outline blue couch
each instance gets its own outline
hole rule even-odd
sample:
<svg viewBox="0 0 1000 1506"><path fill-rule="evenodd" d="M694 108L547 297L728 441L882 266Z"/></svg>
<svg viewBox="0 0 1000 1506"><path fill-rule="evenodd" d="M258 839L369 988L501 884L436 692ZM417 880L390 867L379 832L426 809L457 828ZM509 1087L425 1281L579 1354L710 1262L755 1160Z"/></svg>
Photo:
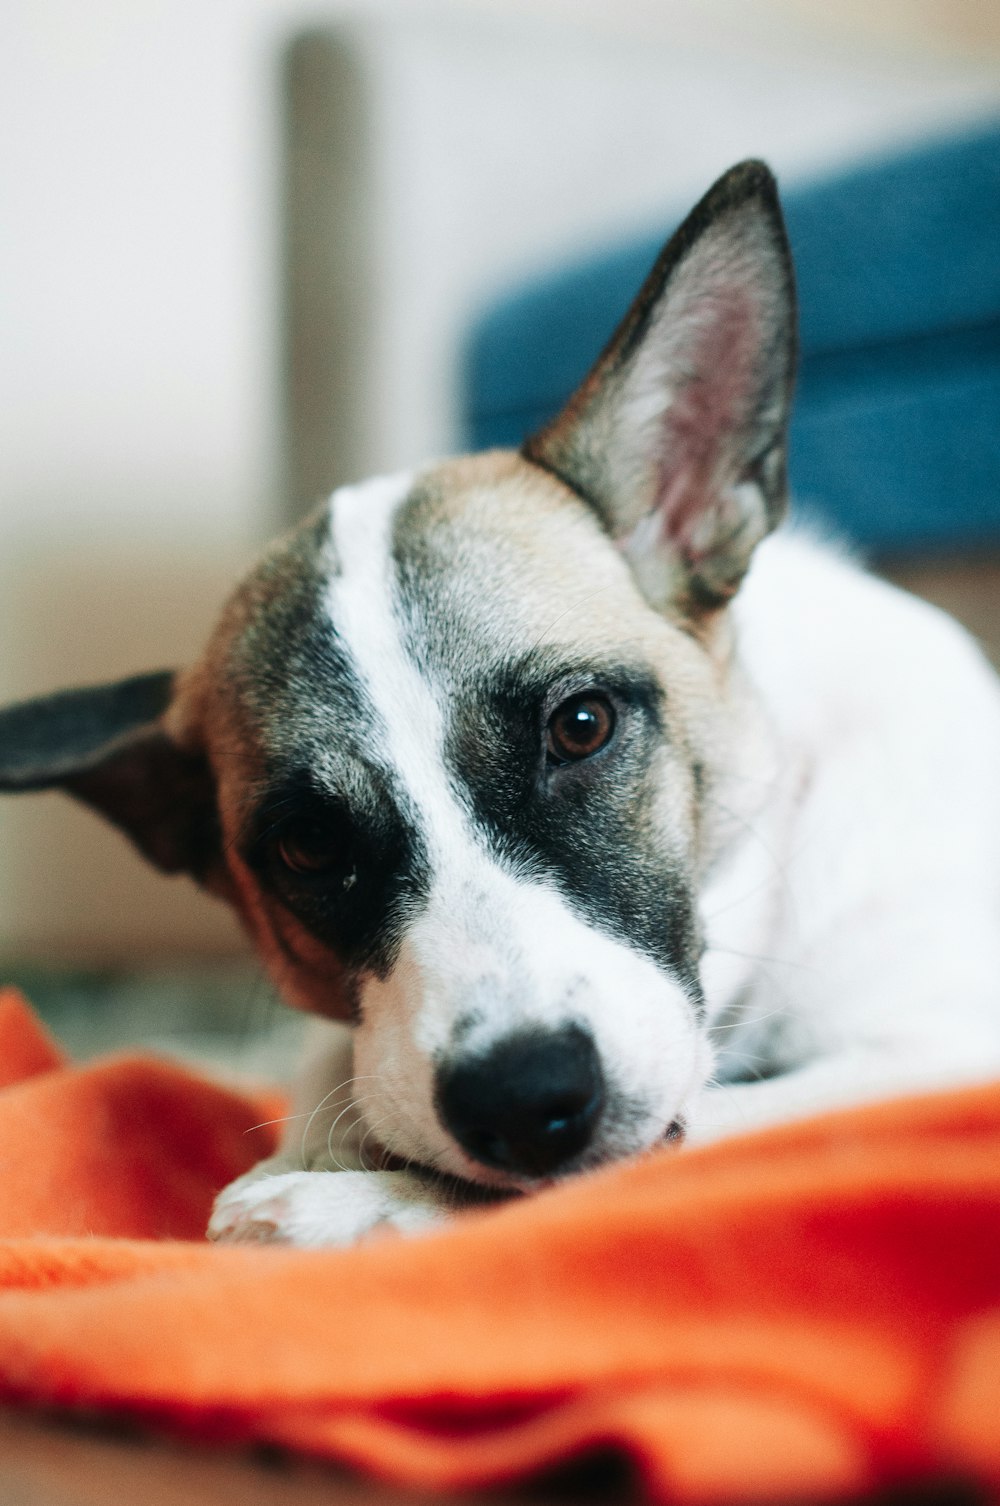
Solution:
<svg viewBox="0 0 1000 1506"><path fill-rule="evenodd" d="M790 456L793 493L868 551L881 556L1000 545L1000 126L957 140L939 143L787 193L784 202L798 273L803 350ZM463 407L469 448L512 445L556 412L590 365L635 294L670 226L662 234L561 268L502 298L476 322L464 356Z"/></svg>

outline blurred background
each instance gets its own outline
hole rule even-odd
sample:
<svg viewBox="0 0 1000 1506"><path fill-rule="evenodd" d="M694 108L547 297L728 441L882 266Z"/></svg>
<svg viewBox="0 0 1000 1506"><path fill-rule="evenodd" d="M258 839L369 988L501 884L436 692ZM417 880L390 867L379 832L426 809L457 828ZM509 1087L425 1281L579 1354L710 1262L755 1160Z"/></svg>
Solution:
<svg viewBox="0 0 1000 1506"><path fill-rule="evenodd" d="M869 382L933 363L993 362L993 383L960 386L972 439L944 426L938 448L972 473L980 511L954 533L934 519L907 547L904 497L885 502L896 522L859 539L886 568L956 609L991 647L997 647L1000 522L995 446L999 240L951 249L958 221L1000 204L996 128L1000 119L1000 5L986 0L522 0L304 5L300 0L8 0L0 27L0 201L3 205L0 484L0 701L188 660L197 650L228 588L262 543L339 482L501 436L557 400L579 354L586 365L617 316L618 280L726 166L750 154L770 160L821 263L828 202L849 262L858 203L896 203L891 163L910 162L908 182L939 184L952 209L906 222L883 213L882 270L866 290L863 259L845 302L894 308L894 260L938 237L940 264L889 334L904 339L889 368L861 327L850 331ZM295 1030L258 1050L273 1009L226 911L190 887L149 872L119 837L62 796L0 801L0 976L26 985L74 1048L86 1052L125 1034L231 1059L251 1070L274 1070ZM843 445L827 422L830 387L847 380L828 314L805 310L818 350L802 388L820 404L800 446ZM600 287L593 322L556 349L581 289ZM507 368L520 360L549 383L515 392ZM816 185L862 184L827 201ZM887 198L871 165L889 164Z"/></svg>

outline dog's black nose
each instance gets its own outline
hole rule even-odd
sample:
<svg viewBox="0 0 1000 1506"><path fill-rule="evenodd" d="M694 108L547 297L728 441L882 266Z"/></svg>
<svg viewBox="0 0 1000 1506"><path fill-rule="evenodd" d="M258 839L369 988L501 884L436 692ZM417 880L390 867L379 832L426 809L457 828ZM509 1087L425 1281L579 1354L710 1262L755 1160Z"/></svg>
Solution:
<svg viewBox="0 0 1000 1506"><path fill-rule="evenodd" d="M576 1025L554 1032L533 1031L512 1035L481 1056L449 1064L439 1075L437 1106L442 1122L469 1155L487 1166L532 1177L549 1176L585 1149L591 1139L604 1102L604 1085L597 1052L588 1033Z"/></svg>

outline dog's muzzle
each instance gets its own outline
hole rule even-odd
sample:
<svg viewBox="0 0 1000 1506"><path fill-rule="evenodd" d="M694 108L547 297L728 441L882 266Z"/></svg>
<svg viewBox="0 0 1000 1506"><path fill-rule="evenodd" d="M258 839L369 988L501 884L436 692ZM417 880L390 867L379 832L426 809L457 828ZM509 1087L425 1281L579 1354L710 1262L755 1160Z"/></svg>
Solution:
<svg viewBox="0 0 1000 1506"><path fill-rule="evenodd" d="M604 1104L605 1087L595 1043L584 1029L574 1025L555 1031L528 1031L507 1037L484 1054L446 1064L438 1074L437 1111L445 1127L470 1157L488 1167L531 1178L550 1177L566 1167L591 1144Z"/></svg>

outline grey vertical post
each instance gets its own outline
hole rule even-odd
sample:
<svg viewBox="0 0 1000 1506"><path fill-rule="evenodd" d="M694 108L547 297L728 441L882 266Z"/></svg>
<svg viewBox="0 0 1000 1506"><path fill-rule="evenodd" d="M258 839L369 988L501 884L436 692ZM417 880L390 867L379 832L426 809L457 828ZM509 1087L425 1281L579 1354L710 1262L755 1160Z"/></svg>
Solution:
<svg viewBox="0 0 1000 1506"><path fill-rule="evenodd" d="M372 240L372 156L363 48L350 31L313 30L294 38L286 53L284 68L285 131L282 195L282 461L286 516L293 522L337 485L356 478L364 468L367 432L366 387L368 338L374 302Z"/></svg>

